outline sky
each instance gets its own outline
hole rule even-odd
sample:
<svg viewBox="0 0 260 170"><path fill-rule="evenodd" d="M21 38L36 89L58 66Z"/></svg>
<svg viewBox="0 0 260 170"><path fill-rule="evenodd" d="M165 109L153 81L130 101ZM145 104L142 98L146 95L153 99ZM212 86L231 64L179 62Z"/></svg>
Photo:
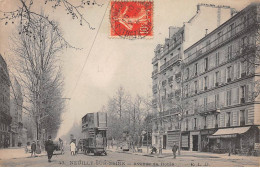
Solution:
<svg viewBox="0 0 260 170"><path fill-rule="evenodd" d="M83 50L65 49L61 55L62 59L63 73L65 79L64 98L72 98L66 101L67 107L67 111L62 115L63 122L58 134L60 136L64 135L72 126L75 121L79 122L82 116L90 112L96 112L100 110L102 106L107 104L108 98L113 96L118 88L122 86L132 95L140 94L145 96L152 93L152 78L151 80L152 66L151 62L154 55L154 50L157 44L163 44L168 35L168 30L169 26L181 26L193 16L196 14L197 6L198 3L203 3L219 5L227 5L238 10L242 9L253 1L247 0L154 0L154 7L153 12L154 18L154 35L152 39L141 39L131 40L119 38L114 39L109 36L110 30L110 24L109 20L110 6L107 0L95 0L102 5L102 7L90 5L83 9L82 12L86 18L95 29L91 30L86 25L80 26L79 22L71 19L61 7L53 11L49 5L43 5L41 0L35 0L33 10L38 11L41 9L51 17L49 18L59 21L60 26L67 41L74 46ZM5 22L0 22L0 52L8 63L15 57L10 51L11 42L10 37L13 33L16 27L16 23L5 25ZM20 4L19 0L0 0L0 11L10 11L17 8Z"/></svg>

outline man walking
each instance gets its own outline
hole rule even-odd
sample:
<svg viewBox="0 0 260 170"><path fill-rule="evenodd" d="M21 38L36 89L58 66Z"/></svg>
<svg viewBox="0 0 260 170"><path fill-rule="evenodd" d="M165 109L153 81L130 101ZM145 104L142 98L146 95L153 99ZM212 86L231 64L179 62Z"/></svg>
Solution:
<svg viewBox="0 0 260 170"><path fill-rule="evenodd" d="M51 162L52 154L53 156L54 146L52 139L51 141L51 136L49 136L47 141L45 143L45 149L47 152L48 158L48 162Z"/></svg>
<svg viewBox="0 0 260 170"><path fill-rule="evenodd" d="M173 154L174 158L175 160L176 158L176 153L178 149L178 147L174 142L172 149Z"/></svg>
<svg viewBox="0 0 260 170"><path fill-rule="evenodd" d="M36 144L34 140L31 145L31 158L34 154L35 157L36 148Z"/></svg>

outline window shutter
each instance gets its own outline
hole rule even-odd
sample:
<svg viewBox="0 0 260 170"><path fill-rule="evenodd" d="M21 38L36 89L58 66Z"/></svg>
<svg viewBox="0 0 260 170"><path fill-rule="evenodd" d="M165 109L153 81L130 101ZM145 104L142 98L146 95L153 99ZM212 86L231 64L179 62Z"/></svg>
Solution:
<svg viewBox="0 0 260 170"><path fill-rule="evenodd" d="M226 68L222 70L222 83L226 83Z"/></svg>
<svg viewBox="0 0 260 170"><path fill-rule="evenodd" d="M240 78L241 74L240 76L240 62L237 62L237 78Z"/></svg>
<svg viewBox="0 0 260 170"><path fill-rule="evenodd" d="M239 104L239 86L236 90L236 103Z"/></svg>
<svg viewBox="0 0 260 170"><path fill-rule="evenodd" d="M231 112L230 115L230 126L233 126L233 112Z"/></svg>
<svg viewBox="0 0 260 170"><path fill-rule="evenodd" d="M200 79L200 88L202 91L204 87L203 84L203 79L204 78Z"/></svg>
<svg viewBox="0 0 260 170"><path fill-rule="evenodd" d="M208 87L211 88L213 83L212 81L213 79L212 75L209 75L208 78L208 85L209 83Z"/></svg>
<svg viewBox="0 0 260 170"><path fill-rule="evenodd" d="M224 53L225 58L224 56L224 61L227 61L228 57L228 51L229 53L228 48L229 50L228 46L225 50L225 55Z"/></svg>
<svg viewBox="0 0 260 170"><path fill-rule="evenodd" d="M234 65L232 65L231 70L231 80L234 80Z"/></svg>
<svg viewBox="0 0 260 170"><path fill-rule="evenodd" d="M246 85L245 88L245 101L248 101L249 97L249 85Z"/></svg>
<svg viewBox="0 0 260 170"><path fill-rule="evenodd" d="M238 78L237 77L237 65L236 62L233 66L233 69L234 79Z"/></svg>
<svg viewBox="0 0 260 170"><path fill-rule="evenodd" d="M241 125L240 124L240 111L237 111L237 126Z"/></svg>
<svg viewBox="0 0 260 170"><path fill-rule="evenodd" d="M228 104L228 91L226 91L224 97L225 95L225 101L224 99L225 103L225 106L229 105Z"/></svg>
<svg viewBox="0 0 260 170"><path fill-rule="evenodd" d="M247 126L248 122L248 110L245 110L245 123Z"/></svg>

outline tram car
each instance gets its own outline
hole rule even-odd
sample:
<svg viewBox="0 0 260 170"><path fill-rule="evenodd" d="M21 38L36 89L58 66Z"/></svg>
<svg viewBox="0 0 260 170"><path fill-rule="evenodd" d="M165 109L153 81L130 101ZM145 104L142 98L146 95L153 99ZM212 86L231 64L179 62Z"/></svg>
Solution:
<svg viewBox="0 0 260 170"><path fill-rule="evenodd" d="M82 119L82 129L83 139L81 139L81 140L83 144L83 149L84 153L88 155L92 153L95 155L103 155L101 154L107 155L106 149L107 145L107 140L106 136L107 132L107 114L105 113L101 113L98 112L94 113L87 113Z"/></svg>

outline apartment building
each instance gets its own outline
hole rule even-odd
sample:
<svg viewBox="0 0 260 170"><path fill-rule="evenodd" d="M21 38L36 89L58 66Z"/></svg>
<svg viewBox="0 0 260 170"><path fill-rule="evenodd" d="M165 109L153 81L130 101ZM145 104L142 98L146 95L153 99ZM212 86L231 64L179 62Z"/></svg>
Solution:
<svg viewBox="0 0 260 170"><path fill-rule="evenodd" d="M10 105L10 114L12 118L11 129L12 135L11 133L10 140L10 145L14 147L15 146L20 146L22 143L23 130L22 113L23 98L22 93L21 87L19 83L15 77L13 77L12 79L11 77L12 88L11 86Z"/></svg>
<svg viewBox="0 0 260 170"><path fill-rule="evenodd" d="M214 30L188 48L184 52L184 58L182 62L182 100L187 106L185 112L185 117L182 122L182 136L188 140L188 146L187 143L182 144L182 148L194 151L228 152L230 148L234 152L240 153L253 150L255 143L259 143L259 130L260 118L259 96L257 96L256 88L259 78L259 68L255 66L255 61L259 48L259 20L260 4L251 4Z"/></svg>
<svg viewBox="0 0 260 170"><path fill-rule="evenodd" d="M180 122L177 115L181 112L177 104L181 102L182 88L182 81L181 64L184 57L184 50L202 38L208 31L212 31L236 13L233 9L227 6L219 6L204 4L199 4L197 7L197 12L192 18L181 27L175 27L173 26L169 27L169 37L165 39L164 44L158 44L154 51L156 56L152 59L153 69L152 75L153 83L153 104L154 112L156 116L153 120L152 144L158 147L166 148L167 147L172 147L173 143L178 144L180 131ZM187 138L182 137L183 141L182 144L186 143L188 149L188 135ZM208 16L210 12L211 16Z"/></svg>
<svg viewBox="0 0 260 170"><path fill-rule="evenodd" d="M10 146L10 123L11 125L12 118L10 115L10 81L8 72L7 65L1 54L0 55L0 148L6 147L5 148Z"/></svg>

